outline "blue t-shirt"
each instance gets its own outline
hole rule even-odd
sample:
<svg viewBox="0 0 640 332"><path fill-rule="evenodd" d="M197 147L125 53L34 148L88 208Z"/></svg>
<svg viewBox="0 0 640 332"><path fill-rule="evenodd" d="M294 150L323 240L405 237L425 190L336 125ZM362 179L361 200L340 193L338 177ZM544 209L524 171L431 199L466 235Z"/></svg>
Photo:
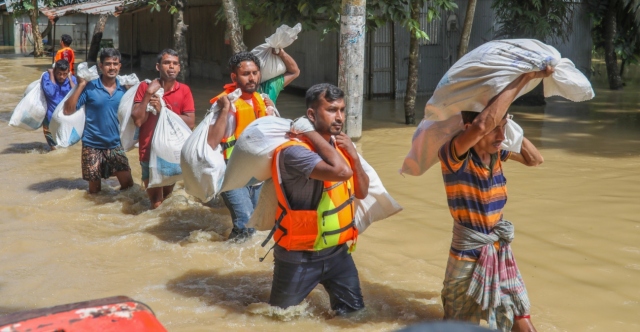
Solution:
<svg viewBox="0 0 640 332"><path fill-rule="evenodd" d="M41 85L47 104L47 112L46 117L49 122L53 113L55 109L62 100L68 94L71 89L70 81L67 79L61 84L52 82L49 72L46 72L42 77L41 81ZM77 82L75 76L72 75L71 78L75 84Z"/></svg>
<svg viewBox="0 0 640 332"><path fill-rule="evenodd" d="M125 87L121 86L116 79L116 88L112 95L105 89L100 78L99 78L88 83L78 99L76 109L81 108L84 104L86 116L84 132L82 138L83 146L86 146L98 149L112 149L121 145L119 129L119 120L117 114L120 101L126 91Z"/></svg>

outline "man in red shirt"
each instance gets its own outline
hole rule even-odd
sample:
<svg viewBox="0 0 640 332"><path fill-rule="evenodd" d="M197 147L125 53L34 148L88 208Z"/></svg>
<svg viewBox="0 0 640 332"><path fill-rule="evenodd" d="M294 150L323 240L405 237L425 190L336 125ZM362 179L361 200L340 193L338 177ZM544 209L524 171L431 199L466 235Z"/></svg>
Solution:
<svg viewBox="0 0 640 332"><path fill-rule="evenodd" d="M75 75L75 69L74 65L75 59L75 55L73 49L69 48L72 42L72 37L66 33L61 36L60 44L62 48L57 52L55 57L54 62L63 59L68 61L70 65L70 70L71 74Z"/></svg>
<svg viewBox="0 0 640 332"><path fill-rule="evenodd" d="M193 97L190 88L185 84L177 82L176 78L180 71L180 64L177 52L171 49L165 49L158 55L156 67L161 77L154 80L149 84L142 82L139 86L135 96L132 117L136 126L140 128L139 135L139 153L143 182L146 188L149 181L149 162L151 153L150 149L153 136L159 116L146 111L149 104L155 108L157 113L161 112L161 102L156 93L160 88L164 89L163 99L168 109L179 115L192 130L195 124L195 109ZM157 208L163 201L172 192L174 185L146 189L151 202L151 209Z"/></svg>

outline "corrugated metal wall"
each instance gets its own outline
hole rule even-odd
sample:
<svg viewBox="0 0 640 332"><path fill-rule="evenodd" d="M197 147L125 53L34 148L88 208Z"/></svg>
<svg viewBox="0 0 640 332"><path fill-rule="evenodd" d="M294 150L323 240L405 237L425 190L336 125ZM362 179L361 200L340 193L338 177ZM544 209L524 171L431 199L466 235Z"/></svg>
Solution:
<svg viewBox="0 0 640 332"><path fill-rule="evenodd" d="M574 0L573 31L572 35L577 37L569 38L568 42L558 42L548 41L548 43L556 47L563 57L572 60L577 68L589 78L591 74L591 54L593 43L591 32L592 21L588 7L585 1L578 1Z"/></svg>
<svg viewBox="0 0 640 332"><path fill-rule="evenodd" d="M290 84L294 87L305 89L317 83L328 83L337 84L338 64L338 32L333 32L323 36L322 32L314 31L307 31L299 34L298 39L290 46L286 50L296 61L301 71L300 76Z"/></svg>

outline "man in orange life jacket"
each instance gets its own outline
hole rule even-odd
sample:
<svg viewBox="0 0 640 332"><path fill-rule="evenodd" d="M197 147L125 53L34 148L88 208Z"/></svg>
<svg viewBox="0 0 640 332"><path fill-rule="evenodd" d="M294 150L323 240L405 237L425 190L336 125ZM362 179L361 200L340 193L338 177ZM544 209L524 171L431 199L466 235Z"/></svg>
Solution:
<svg viewBox="0 0 640 332"><path fill-rule="evenodd" d="M275 226L263 246L273 237L275 265L269 304L283 308L299 304L320 282L329 294L331 307L339 315L350 313L364 308L357 269L351 255L358 235L355 225L354 198L363 199L368 195L369 178L363 169L357 152L349 137L341 132L345 117L344 91L330 84L316 84L306 92L307 116L316 130L297 135L292 133L292 140L278 147L274 153L272 171L279 205L275 218Z"/></svg>
<svg viewBox="0 0 640 332"><path fill-rule="evenodd" d="M281 49L278 54L283 61L287 71L283 74L260 84L260 60L250 52L240 52L232 56L229 63L233 83L225 85L225 91L210 100L212 104L219 100L224 108L214 116L214 122L209 130L208 143L214 149L221 143L225 162L230 158L236 140L245 128L256 119L268 115L273 115L271 109L267 106L275 106L270 98L263 99L259 92L262 91L276 99L281 90L299 75L299 70L294 60ZM245 240L255 234L255 229L245 227L257 203L262 184L258 184L221 193L221 197L230 211L233 223L233 228L228 239L239 242ZM231 112L226 95L239 88L242 92L241 97L234 103L236 111ZM223 118L227 121L217 121Z"/></svg>

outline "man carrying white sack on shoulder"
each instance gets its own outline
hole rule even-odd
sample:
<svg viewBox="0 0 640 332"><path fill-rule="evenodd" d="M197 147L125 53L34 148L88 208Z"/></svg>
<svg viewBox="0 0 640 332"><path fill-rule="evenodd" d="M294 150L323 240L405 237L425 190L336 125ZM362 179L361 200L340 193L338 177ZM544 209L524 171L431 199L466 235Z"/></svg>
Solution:
<svg viewBox="0 0 640 332"><path fill-rule="evenodd" d="M331 308L338 316L357 311L364 307L357 269L351 255L358 236L355 219L355 199L363 199L368 195L369 177L364 170L357 152L350 138L342 132L345 116L344 92L332 84L319 84L311 87L306 93L307 117L315 129L301 134L290 133L291 140L274 149L272 172L278 205L274 218L275 226L262 246L266 245L272 237L274 241L274 272L269 305L285 308L300 304L318 284L322 284L329 294Z"/></svg>
<svg viewBox="0 0 640 332"><path fill-rule="evenodd" d="M270 98L263 99L259 91L263 91L276 98L282 89L299 75L299 70L294 60L281 49L279 54L286 66L287 72L268 81L260 84L260 60L250 52L239 52L232 56L229 61L232 83L224 86L225 91L209 101L213 104L220 101L222 105L221 111L215 114L208 135L208 143L214 150L220 144L225 162L229 160L235 144L244 129L253 121L264 116L273 115L270 107L275 105ZM246 227L256 206L261 188L261 184L236 189L221 193L224 202L231 214L233 226L229 239L240 243L255 234L255 229ZM240 88L242 96L234 103L235 111L231 111L227 95ZM227 121L217 121L223 119Z"/></svg>
<svg viewBox="0 0 640 332"><path fill-rule="evenodd" d="M502 171L502 163L510 159L528 166L537 166L543 162L542 156L533 144L524 137L520 153L501 150L500 145L504 141L508 109L520 91L531 80L550 76L554 70L548 65L545 70L522 74L491 100L481 113L462 111L464 129L440 148L439 155L449 208L454 221L453 238L447 265L442 296L445 320L458 320L479 324L481 319L487 320L490 328L502 331L536 331L530 319L530 304L526 289L509 244L514 238L513 223L503 219L502 211L507 201L506 180Z"/></svg>

